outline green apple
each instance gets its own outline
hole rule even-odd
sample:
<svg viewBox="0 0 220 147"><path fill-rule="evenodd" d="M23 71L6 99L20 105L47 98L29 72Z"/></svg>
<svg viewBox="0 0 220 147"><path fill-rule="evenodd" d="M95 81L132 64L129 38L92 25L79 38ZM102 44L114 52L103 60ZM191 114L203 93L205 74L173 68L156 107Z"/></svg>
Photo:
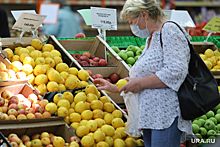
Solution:
<svg viewBox="0 0 220 147"><path fill-rule="evenodd" d="M132 51L127 51L126 53L128 57L134 57L134 52Z"/></svg>
<svg viewBox="0 0 220 147"><path fill-rule="evenodd" d="M216 118L214 117L210 117L209 120L213 121L215 125L217 125L217 121L218 122Z"/></svg>
<svg viewBox="0 0 220 147"><path fill-rule="evenodd" d="M209 136L215 136L216 134L217 133L213 130L209 130L207 133L207 136L211 137Z"/></svg>
<svg viewBox="0 0 220 147"><path fill-rule="evenodd" d="M124 50L120 50L120 52L122 52L126 53L128 51Z"/></svg>
<svg viewBox="0 0 220 147"><path fill-rule="evenodd" d="M214 113L212 110L208 111L206 114L207 118L214 117L215 114Z"/></svg>
<svg viewBox="0 0 220 147"><path fill-rule="evenodd" d="M220 123L220 114L216 114L215 117L216 118L218 123Z"/></svg>
<svg viewBox="0 0 220 147"><path fill-rule="evenodd" d="M202 139L202 135L198 133L195 134L195 135L198 139Z"/></svg>
<svg viewBox="0 0 220 147"><path fill-rule="evenodd" d="M205 122L205 120L200 118L200 119L197 120L201 122L201 126L204 126Z"/></svg>
<svg viewBox="0 0 220 147"><path fill-rule="evenodd" d="M197 119L201 119L199 118L206 120L207 120L207 116L205 114L201 116Z"/></svg>
<svg viewBox="0 0 220 147"><path fill-rule="evenodd" d="M215 130L216 129L215 126L214 122L210 120L207 120L204 125L204 127L208 130Z"/></svg>
<svg viewBox="0 0 220 147"><path fill-rule="evenodd" d="M200 128L202 126L201 122L199 120L195 120L191 123L193 124L197 124Z"/></svg>
<svg viewBox="0 0 220 147"><path fill-rule="evenodd" d="M129 51L135 52L134 51L136 50L134 45L129 45L126 50Z"/></svg>
<svg viewBox="0 0 220 147"><path fill-rule="evenodd" d="M129 64L133 65L135 63L135 59L132 57L128 57L126 61L127 64Z"/></svg>
<svg viewBox="0 0 220 147"><path fill-rule="evenodd" d="M145 45L142 45L140 48L142 51L145 47Z"/></svg>
<svg viewBox="0 0 220 147"><path fill-rule="evenodd" d="M199 132L199 126L196 124L192 124L192 129L194 134L195 134Z"/></svg>
<svg viewBox="0 0 220 147"><path fill-rule="evenodd" d="M131 68L133 66L130 64L127 65Z"/></svg>
<svg viewBox="0 0 220 147"><path fill-rule="evenodd" d="M137 55L136 57L135 55L135 61L137 61L139 56L141 55Z"/></svg>
<svg viewBox="0 0 220 147"><path fill-rule="evenodd" d="M220 109L220 104L219 104L214 108L213 109L214 111L218 111L216 110Z"/></svg>
<svg viewBox="0 0 220 147"><path fill-rule="evenodd" d="M218 131L220 131L220 124L217 124Z"/></svg>
<svg viewBox="0 0 220 147"><path fill-rule="evenodd" d="M205 136L207 134L207 130L203 127L200 127L199 130L199 134L202 134L200 135Z"/></svg>
<svg viewBox="0 0 220 147"><path fill-rule="evenodd" d="M124 52L119 52L118 54L125 62L127 59L127 54Z"/></svg>
<svg viewBox="0 0 220 147"><path fill-rule="evenodd" d="M220 110L219 108L216 112L216 114L220 114Z"/></svg>
<svg viewBox="0 0 220 147"><path fill-rule="evenodd" d="M142 54L142 50L140 49L138 50L137 50L135 54L137 55L135 56L140 55Z"/></svg>
<svg viewBox="0 0 220 147"><path fill-rule="evenodd" d="M117 53L121 52L120 51L118 47L116 46L112 46L111 48Z"/></svg>
<svg viewBox="0 0 220 147"><path fill-rule="evenodd" d="M136 48L135 52L140 49L138 46L135 46L135 50Z"/></svg>

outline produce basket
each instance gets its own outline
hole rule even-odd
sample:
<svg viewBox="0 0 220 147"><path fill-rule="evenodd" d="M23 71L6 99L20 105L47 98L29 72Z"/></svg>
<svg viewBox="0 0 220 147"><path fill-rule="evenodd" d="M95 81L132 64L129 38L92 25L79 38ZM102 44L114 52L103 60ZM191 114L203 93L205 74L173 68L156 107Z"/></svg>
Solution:
<svg viewBox="0 0 220 147"><path fill-rule="evenodd" d="M120 36L115 37L106 37L106 41L109 45L110 46L116 46L120 48L126 48L130 45L138 46L137 45L137 44L134 37L132 36Z"/></svg>

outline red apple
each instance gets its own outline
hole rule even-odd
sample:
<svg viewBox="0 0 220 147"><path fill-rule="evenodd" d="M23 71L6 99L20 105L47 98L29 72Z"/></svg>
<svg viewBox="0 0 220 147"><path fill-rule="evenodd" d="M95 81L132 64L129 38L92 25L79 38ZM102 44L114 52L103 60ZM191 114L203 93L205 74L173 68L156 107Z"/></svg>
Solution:
<svg viewBox="0 0 220 147"><path fill-rule="evenodd" d="M30 141L30 137L27 135L23 135L22 134L21 139L23 142L23 143L29 141Z"/></svg>
<svg viewBox="0 0 220 147"><path fill-rule="evenodd" d="M16 99L12 98L13 99L10 98L8 103L9 107L11 104L15 104L18 105L18 101Z"/></svg>
<svg viewBox="0 0 220 147"><path fill-rule="evenodd" d="M56 137L57 136L54 136L50 137L51 144L52 142L53 144L53 141Z"/></svg>
<svg viewBox="0 0 220 147"><path fill-rule="evenodd" d="M18 114L17 119L27 119L26 115L24 114Z"/></svg>
<svg viewBox="0 0 220 147"><path fill-rule="evenodd" d="M90 66L99 66L98 62L92 61L90 64Z"/></svg>
<svg viewBox="0 0 220 147"><path fill-rule="evenodd" d="M1 112L0 113L0 120L4 120L5 119L5 115Z"/></svg>
<svg viewBox="0 0 220 147"><path fill-rule="evenodd" d="M105 59L100 59L99 62L99 66L107 66L108 63L107 62Z"/></svg>
<svg viewBox="0 0 220 147"><path fill-rule="evenodd" d="M10 142L10 145L13 147L19 147L17 143L15 142Z"/></svg>
<svg viewBox="0 0 220 147"><path fill-rule="evenodd" d="M35 110L35 112L37 112L43 114L43 112L46 110L41 106L37 106Z"/></svg>
<svg viewBox="0 0 220 147"><path fill-rule="evenodd" d="M16 120L16 116L12 115L8 115L9 120Z"/></svg>
<svg viewBox="0 0 220 147"><path fill-rule="evenodd" d="M98 78L102 78L104 77L100 74L96 74L96 77Z"/></svg>
<svg viewBox="0 0 220 147"><path fill-rule="evenodd" d="M32 104L32 108L36 111L36 108L41 105L37 104Z"/></svg>
<svg viewBox="0 0 220 147"><path fill-rule="evenodd" d="M92 55L88 52L84 52L80 55L85 56L87 56L89 59L91 56Z"/></svg>
<svg viewBox="0 0 220 147"><path fill-rule="evenodd" d="M26 108L24 104L20 103L19 105L18 103L19 110L22 109L24 109L25 111Z"/></svg>
<svg viewBox="0 0 220 147"><path fill-rule="evenodd" d="M35 118L43 118L43 115L42 114L37 112L36 114L35 112Z"/></svg>
<svg viewBox="0 0 220 147"><path fill-rule="evenodd" d="M76 136L72 136L71 138L70 136L69 143L70 143L74 141L75 142L79 143L80 141L80 139Z"/></svg>
<svg viewBox="0 0 220 147"><path fill-rule="evenodd" d="M14 99L19 102L19 100L18 96L14 95L10 97L10 99Z"/></svg>
<svg viewBox="0 0 220 147"><path fill-rule="evenodd" d="M72 57L75 59L79 59L81 56L82 55L78 53L74 53L73 55L72 53Z"/></svg>
<svg viewBox="0 0 220 147"><path fill-rule="evenodd" d="M27 119L32 119L36 118L34 114L33 113L29 113L26 115Z"/></svg>
<svg viewBox="0 0 220 147"><path fill-rule="evenodd" d="M13 109L9 109L7 114L10 115L14 115L16 118L18 114L17 110Z"/></svg>
<svg viewBox="0 0 220 147"><path fill-rule="evenodd" d="M18 112L18 114L22 114L26 115L26 113L25 109L19 109Z"/></svg>
<svg viewBox="0 0 220 147"><path fill-rule="evenodd" d="M50 102L46 99L42 99L41 101L40 99L39 105L43 107L44 107Z"/></svg>
<svg viewBox="0 0 220 147"><path fill-rule="evenodd" d="M86 37L83 33L79 33L75 35L75 38L82 38Z"/></svg>
<svg viewBox="0 0 220 147"><path fill-rule="evenodd" d="M33 113L34 115L35 111L33 108L27 108L26 110L26 114L31 113Z"/></svg>
<svg viewBox="0 0 220 147"><path fill-rule="evenodd" d="M89 63L94 62L92 59L89 59Z"/></svg>
<svg viewBox="0 0 220 147"><path fill-rule="evenodd" d="M90 76L94 79L96 79L98 77L95 75Z"/></svg>
<svg viewBox="0 0 220 147"><path fill-rule="evenodd" d="M8 106L7 105L3 105L2 107L1 105L2 111L3 113L7 113L8 109Z"/></svg>
<svg viewBox="0 0 220 147"><path fill-rule="evenodd" d="M19 108L17 104L13 103L9 105L8 109L15 109L17 112L19 109Z"/></svg>
<svg viewBox="0 0 220 147"><path fill-rule="evenodd" d="M92 56L89 58L93 59L97 56L93 55L90 55Z"/></svg>
<svg viewBox="0 0 220 147"><path fill-rule="evenodd" d="M92 71L90 70L85 70L89 73L90 77L92 75Z"/></svg>
<svg viewBox="0 0 220 147"><path fill-rule="evenodd" d="M17 72L16 75L17 79L26 79L26 73L24 72Z"/></svg>
<svg viewBox="0 0 220 147"><path fill-rule="evenodd" d="M107 78L103 78L106 80L110 82L111 83L112 83L111 79Z"/></svg>
<svg viewBox="0 0 220 147"><path fill-rule="evenodd" d="M100 58L99 57L95 57L94 56L93 61L98 62L99 62Z"/></svg>
<svg viewBox="0 0 220 147"><path fill-rule="evenodd" d="M118 74L116 73L112 73L109 78L110 78L113 83L116 83L119 79L120 78Z"/></svg>
<svg viewBox="0 0 220 147"><path fill-rule="evenodd" d="M81 61L81 66L89 66L89 65L87 61Z"/></svg>
<svg viewBox="0 0 220 147"><path fill-rule="evenodd" d="M40 134L37 133L37 134L32 135L31 138L32 140L36 139L40 139Z"/></svg>
<svg viewBox="0 0 220 147"><path fill-rule="evenodd" d="M2 97L5 99L9 99L11 96L11 92L7 90L3 90L1 94L1 98Z"/></svg>
<svg viewBox="0 0 220 147"><path fill-rule="evenodd" d="M83 61L89 62L89 58L86 56L82 56L79 58L82 62Z"/></svg>
<svg viewBox="0 0 220 147"><path fill-rule="evenodd" d="M0 97L0 106L3 106L5 103L5 99L2 97Z"/></svg>
<svg viewBox="0 0 220 147"><path fill-rule="evenodd" d="M55 147L51 144L50 144L45 147Z"/></svg>
<svg viewBox="0 0 220 147"><path fill-rule="evenodd" d="M17 134L13 133L11 133L10 135L9 133L8 140L9 140L13 137L15 136L18 137Z"/></svg>

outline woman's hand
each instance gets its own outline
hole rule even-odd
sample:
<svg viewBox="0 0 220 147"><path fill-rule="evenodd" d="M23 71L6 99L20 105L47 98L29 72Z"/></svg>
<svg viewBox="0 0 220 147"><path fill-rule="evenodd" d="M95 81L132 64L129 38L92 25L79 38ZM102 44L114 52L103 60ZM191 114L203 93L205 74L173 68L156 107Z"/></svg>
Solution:
<svg viewBox="0 0 220 147"><path fill-rule="evenodd" d="M117 86L104 79L100 78L96 78L98 79L94 79L93 83L96 85L98 90L104 90L114 93L118 93L119 91L117 88Z"/></svg>
<svg viewBox="0 0 220 147"><path fill-rule="evenodd" d="M142 90L141 83L139 82L141 82L139 78L135 78L125 77L127 78L123 78L125 79L129 82L128 83L121 87L119 91L121 92L124 91L124 93L130 92L129 91L133 93L137 93Z"/></svg>

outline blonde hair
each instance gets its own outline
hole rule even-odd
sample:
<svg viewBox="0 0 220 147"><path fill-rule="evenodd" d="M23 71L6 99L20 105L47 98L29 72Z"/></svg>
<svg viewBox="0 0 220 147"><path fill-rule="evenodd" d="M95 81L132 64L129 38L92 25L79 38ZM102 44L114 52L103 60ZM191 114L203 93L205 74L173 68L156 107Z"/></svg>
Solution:
<svg viewBox="0 0 220 147"><path fill-rule="evenodd" d="M159 5L156 1L157 0L127 0L124 5L122 10L120 14L120 18L123 20L126 20L126 18L138 17L141 11L146 11L151 19L155 21L155 22L157 21L159 17L166 17L162 11L161 7Z"/></svg>

